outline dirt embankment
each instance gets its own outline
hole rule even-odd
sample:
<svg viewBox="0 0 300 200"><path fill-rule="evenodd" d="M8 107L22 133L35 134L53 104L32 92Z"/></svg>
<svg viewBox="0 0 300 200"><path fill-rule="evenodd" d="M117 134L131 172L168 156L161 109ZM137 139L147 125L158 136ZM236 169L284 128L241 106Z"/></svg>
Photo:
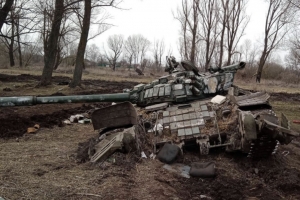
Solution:
<svg viewBox="0 0 300 200"><path fill-rule="evenodd" d="M43 128L50 128L54 126L62 126L62 120L66 119L70 117L70 115L76 114L83 113L96 108L100 108L109 105L109 103L88 103L86 104L79 103L75 104L58 104L40 105L20 107L2 107L0 110L0 120L1 124L0 129L0 138L4 138L19 137L23 135L26 131L28 127L38 124ZM94 80L87 80L82 82L83 84L88 85L94 85L93 89L76 91L71 95L105 94L103 93L118 93L122 92L124 88L131 88L138 83L132 82L114 82ZM26 82L34 80L35 81L40 81L40 76L27 75L25 74L15 76L11 75L0 74L0 81L4 83L7 82L20 82L24 83L24 87L26 87ZM53 80L53 84L58 84L68 82L71 80L70 78L61 76L54 76L52 80ZM62 92L53 94L51 95L54 96L64 95ZM10 92L6 92L4 96L9 96Z"/></svg>

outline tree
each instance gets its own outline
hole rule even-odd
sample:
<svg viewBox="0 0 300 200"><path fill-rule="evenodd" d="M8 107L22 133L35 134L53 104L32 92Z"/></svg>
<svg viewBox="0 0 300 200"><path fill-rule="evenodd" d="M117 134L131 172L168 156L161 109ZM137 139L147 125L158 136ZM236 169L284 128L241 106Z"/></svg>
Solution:
<svg viewBox="0 0 300 200"><path fill-rule="evenodd" d="M145 55L149 48L151 43L148 39L143 36L139 34L140 35L133 35L128 37L125 43L125 48L126 52L130 59L129 62L131 65L131 59L134 64L141 64L143 60Z"/></svg>
<svg viewBox="0 0 300 200"><path fill-rule="evenodd" d="M12 6L14 2L14 0L6 0L4 5L0 10L0 33L3 25L4 24L9 12L10 11Z"/></svg>
<svg viewBox="0 0 300 200"><path fill-rule="evenodd" d="M86 53L85 57L90 61L96 64L101 60L100 50L98 46L94 44L90 45L88 45L86 49Z"/></svg>
<svg viewBox="0 0 300 200"><path fill-rule="evenodd" d="M162 57L165 51L165 44L163 40L154 40L153 47L153 51L152 51L154 58L154 60L156 67L162 67Z"/></svg>
<svg viewBox="0 0 300 200"><path fill-rule="evenodd" d="M265 23L264 34L263 49L260 56L258 68L256 76L256 82L260 82L263 68L268 58L273 50L277 48L285 36L288 32L288 25L292 22L291 18L296 13L293 13L292 5L290 1L282 0L268 0L268 9L266 18Z"/></svg>
<svg viewBox="0 0 300 200"><path fill-rule="evenodd" d="M49 40L47 42L47 56L45 56L45 64L43 70L40 84L45 86L51 84L52 74L56 59L58 45L59 35L62 20L64 12L64 1L62 0L55 0L55 8L52 26L49 36Z"/></svg>
<svg viewBox="0 0 300 200"><path fill-rule="evenodd" d="M239 42L249 21L249 17L245 14L246 12L246 1L244 0L234 0L229 2L227 9L229 9L226 17L226 21L227 25L225 25L227 34L227 53L228 53L226 66L232 64L231 59L233 55L237 52L236 49ZM221 59L220 62L222 61Z"/></svg>
<svg viewBox="0 0 300 200"><path fill-rule="evenodd" d="M198 40L197 41L198 29L198 18L199 4L200 0L182 0L181 4L181 8L177 8L177 14L175 15L175 19L176 19L180 22L181 28L181 33L182 35L180 41L180 46L179 48L184 59L188 59L189 60L193 63L195 64L196 54L197 50L197 46Z"/></svg>
<svg viewBox="0 0 300 200"><path fill-rule="evenodd" d="M198 33L200 40L204 41L205 54L205 58L204 67L206 71L210 65L212 61L212 57L216 46L217 39L219 35L217 28L218 21L217 14L218 10L217 1L215 0L202 0L200 4L196 5L200 16L199 23L199 33Z"/></svg>
<svg viewBox="0 0 300 200"><path fill-rule="evenodd" d="M289 69L293 71L293 72L297 77L298 81L297 79L298 84L300 81L300 44L299 33L297 32L295 32L291 37L289 41L289 43L290 49L288 55L285 57L285 61Z"/></svg>
<svg viewBox="0 0 300 200"><path fill-rule="evenodd" d="M180 8L177 9L177 15L174 17L180 22L181 28L181 36L179 39L179 50L182 57L207 70L211 64L215 64L220 67L223 63L223 60L227 59L226 63L230 64L232 61L231 57L236 53L237 46L244 32L244 30L249 20L248 16L245 16L246 0L223 0L219 1L215 0L183 0Z"/></svg>
<svg viewBox="0 0 300 200"><path fill-rule="evenodd" d="M113 35L109 37L107 43L109 50L110 48L111 53L106 53L106 57L111 66L114 71L116 70L116 65L117 61L119 58L121 54L123 49L124 37L123 35Z"/></svg>
<svg viewBox="0 0 300 200"><path fill-rule="evenodd" d="M76 57L75 68L72 81L69 85L71 87L75 87L81 85L82 73L84 66L84 59L85 51L88 40L90 26L91 20L92 8L110 7L114 7L118 4L118 0L107 0L95 1L93 5L92 4L92 0L85 0L84 3L85 3L84 10L84 15L82 19L82 26L80 39L79 43ZM93 38L99 35L108 29L111 26L105 26L101 28L103 29L98 30L97 34L93 36ZM106 25L102 22L107 18L104 18L98 22L98 24L102 24ZM79 19L79 23L81 23L80 21Z"/></svg>
<svg viewBox="0 0 300 200"><path fill-rule="evenodd" d="M15 66L15 53L17 50L18 54L19 66L21 67L23 66L22 49L22 45L26 46L27 45L31 45L32 41L25 41L25 37L20 36L29 36L27 35L36 32L35 28L36 24L35 20L36 16L32 14L32 10L29 5L31 5L29 0L21 0L19 1L15 1L12 7L7 20L8 21L7 25L3 27L2 32L6 35L0 39L5 45L7 50L6 51L9 57L11 67Z"/></svg>
<svg viewBox="0 0 300 200"><path fill-rule="evenodd" d="M90 26L91 10L91 0L85 0L84 13L82 29L82 31L78 47L75 64L75 68L72 81L71 80L70 87L75 87L79 85L80 85L82 77L82 72L84 64L84 58L89 31Z"/></svg>

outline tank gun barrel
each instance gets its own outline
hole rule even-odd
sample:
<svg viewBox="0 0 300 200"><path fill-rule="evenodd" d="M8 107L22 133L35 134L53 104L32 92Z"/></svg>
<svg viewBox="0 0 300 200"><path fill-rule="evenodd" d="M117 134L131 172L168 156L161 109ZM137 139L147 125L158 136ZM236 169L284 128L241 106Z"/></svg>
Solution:
<svg viewBox="0 0 300 200"><path fill-rule="evenodd" d="M239 63L227 66L224 66L220 68L224 71L228 71L226 72L231 71L237 71L239 69L243 69L245 67L246 63L245 62L241 62Z"/></svg>
<svg viewBox="0 0 300 200"><path fill-rule="evenodd" d="M128 101L133 102L134 100L130 94L131 93L117 93L115 94L105 94L87 95L83 95L61 96L50 96L44 97L30 96L8 97L0 97L0 107L13 106L27 106L39 104L66 103L82 103L103 102L121 102Z"/></svg>

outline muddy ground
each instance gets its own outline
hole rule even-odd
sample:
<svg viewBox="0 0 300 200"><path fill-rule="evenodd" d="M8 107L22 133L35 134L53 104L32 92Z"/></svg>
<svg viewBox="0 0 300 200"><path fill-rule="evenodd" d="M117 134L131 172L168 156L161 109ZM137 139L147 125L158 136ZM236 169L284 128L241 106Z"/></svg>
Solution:
<svg viewBox="0 0 300 200"><path fill-rule="evenodd" d="M142 160L134 153L128 154L116 153L106 161L95 165L88 163L77 163L75 159L78 143L86 140L91 137L95 137L98 133L94 131L91 124L84 125L76 124L64 127L61 121L68 118L72 114L76 114L86 112L96 108L100 108L110 104L104 103L83 104L40 105L24 107L12 107L0 108L0 197L7 199L138 199L285 199L300 199L300 144L297 140L286 146L281 146L277 155L263 160L250 160L243 155L225 153L222 149L213 152L208 156L198 156L197 152L190 151L184 152L185 156L177 161L186 164L196 161L215 161L217 169L217 175L215 179L185 178L169 172L162 168L163 164L156 160ZM92 86L67 92L74 94L85 94L122 92L123 88L130 88L138 83L130 82L113 82L91 80L84 81L84 85ZM32 82L40 80L38 76L24 75L15 76L0 74L0 82L4 85L11 82L24 83L22 87L10 88L11 90L0 91L0 96L26 95L26 87L32 87ZM289 101L296 104L300 103L299 94L285 94L275 93L271 98L277 101ZM41 128L35 135L24 134L27 128L35 124L39 124ZM54 85L70 81L67 77L53 77ZM282 155L284 151L290 152L287 156ZM63 91L58 94L64 95ZM150 155L148 150L145 154Z"/></svg>

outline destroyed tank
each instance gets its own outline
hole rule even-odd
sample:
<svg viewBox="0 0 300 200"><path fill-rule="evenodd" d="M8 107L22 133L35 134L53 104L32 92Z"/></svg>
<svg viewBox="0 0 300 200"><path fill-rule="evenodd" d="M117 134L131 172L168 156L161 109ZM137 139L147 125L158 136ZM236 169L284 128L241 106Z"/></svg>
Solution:
<svg viewBox="0 0 300 200"><path fill-rule="evenodd" d="M25 106L39 104L93 102L124 102L94 111L91 116L93 124L95 130L110 129L133 126L142 127L144 133L148 132L154 136L153 142L154 152L163 144L168 143L177 144L181 149L191 145L199 146L200 154L208 154L210 149L219 147L224 148L228 151L241 151L251 157L257 158L270 156L276 152L279 144L289 144L293 138L299 137L299 133L291 130L288 119L282 113L281 120L277 117L268 101L270 96L263 92L250 93L233 86L234 76L238 69L242 69L247 65L243 62L228 66L211 68L206 73L202 73L189 61L176 62L175 57L167 57L167 65L165 69L170 75L161 77L148 84L138 84L132 89L124 89L124 93L111 94L37 97L33 96L11 97L0 97L0 106ZM105 146L114 144L112 141Z"/></svg>
<svg viewBox="0 0 300 200"><path fill-rule="evenodd" d="M206 73L199 73L199 70L190 61L184 61L179 64L174 57L167 57L167 65L166 69L169 73L169 75L158 78L160 79L155 80L148 84L138 84L132 89L124 89L124 93L110 94L62 96L50 96L46 97L32 96L10 97L0 97L0 106L24 106L40 104L65 103L103 102L121 102L128 101L139 106L145 106L165 102L181 103L193 100L202 99L209 96L226 92L233 85L234 76L238 69L241 69L245 67L245 63L243 62L236 64L219 68L210 68L210 72ZM179 65L185 70L178 70Z"/></svg>

